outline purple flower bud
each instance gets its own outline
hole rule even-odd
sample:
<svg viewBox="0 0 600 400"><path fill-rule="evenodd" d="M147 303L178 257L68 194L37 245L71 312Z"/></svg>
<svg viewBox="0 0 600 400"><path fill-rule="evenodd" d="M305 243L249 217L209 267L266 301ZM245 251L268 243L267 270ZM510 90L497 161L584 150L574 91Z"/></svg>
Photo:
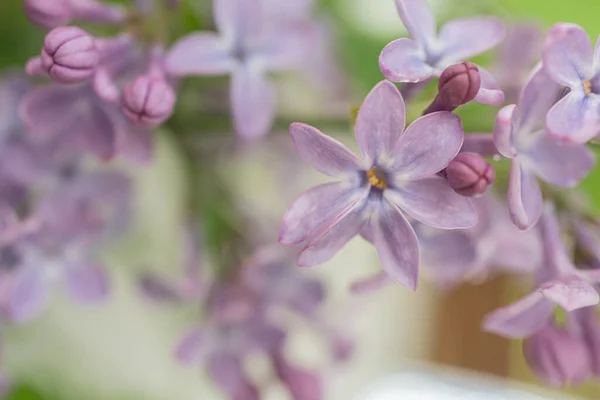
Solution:
<svg viewBox="0 0 600 400"><path fill-rule="evenodd" d="M495 171L493 167L479 155L472 153L459 153L449 164L445 171L446 177L451 188L457 193L463 196L468 197L484 194L488 187L492 185L495 179Z"/></svg>
<svg viewBox="0 0 600 400"><path fill-rule="evenodd" d="M128 118L134 122L146 126L155 126L167 120L172 114L176 100L176 96L172 87L163 78L147 75L141 75L125 87L123 99L123 111Z"/></svg>
<svg viewBox="0 0 600 400"><path fill-rule="evenodd" d="M99 62L99 53L96 47L94 38L85 31L80 28L72 26L56 28L47 34L44 41L44 46L41 52L41 56L42 66L53 80L60 83L77 83L88 79L92 77Z"/></svg>
<svg viewBox="0 0 600 400"><path fill-rule="evenodd" d="M552 325L548 326L524 342L523 349L524 355L531 368L545 381L550 385L559 387L570 383L577 384L586 380L591 371L589 355L584 341L579 337L563 328Z"/></svg>
<svg viewBox="0 0 600 400"><path fill-rule="evenodd" d="M475 98L479 91L481 84L481 79L477 65L470 62L464 62L462 63L453 65L445 69L440 76L438 83L438 94L432 103L424 113L427 114L438 111L451 111L462 105L467 103Z"/></svg>
<svg viewBox="0 0 600 400"><path fill-rule="evenodd" d="M66 24L70 18L70 6L68 0L24 0L24 9L26 13L33 22L44 27L51 28Z"/></svg>

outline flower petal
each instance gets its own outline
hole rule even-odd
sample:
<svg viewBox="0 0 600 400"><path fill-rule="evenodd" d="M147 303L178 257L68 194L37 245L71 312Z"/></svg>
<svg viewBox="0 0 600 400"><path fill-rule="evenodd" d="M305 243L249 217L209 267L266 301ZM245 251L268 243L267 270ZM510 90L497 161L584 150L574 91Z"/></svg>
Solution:
<svg viewBox="0 0 600 400"><path fill-rule="evenodd" d="M407 287L412 290L416 290L418 282L419 268L419 247L417 238L413 229L400 211L391 205L383 203L380 209L380 214L372 220L372 227L374 238L374 243L377 250L377 254L385 272L394 280Z"/></svg>
<svg viewBox="0 0 600 400"><path fill-rule="evenodd" d="M200 362L201 350L204 340L204 332L199 328L194 328L182 336L176 348L175 354L178 361L185 365L192 365Z"/></svg>
<svg viewBox="0 0 600 400"><path fill-rule="evenodd" d="M477 102L481 104L492 106L498 106L503 103L505 98L504 93L500 88L492 74L480 66L478 66L479 71L481 79L481 85L478 93L473 101Z"/></svg>
<svg viewBox="0 0 600 400"><path fill-rule="evenodd" d="M595 164L595 158L593 152L583 145L564 145L559 143L546 135L527 151L526 155L528 162L532 169L541 179L555 185L563 187L573 187L579 183L593 168Z"/></svg>
<svg viewBox="0 0 600 400"><path fill-rule="evenodd" d="M108 112L99 104L93 104L88 110L79 116L79 117L66 133L73 133L73 141L79 148L90 152L105 160L109 159L115 155L118 131L115 119L116 116Z"/></svg>
<svg viewBox="0 0 600 400"><path fill-rule="evenodd" d="M517 155L513 146L512 137L514 127L518 127L518 110L517 105L508 105L504 107L497 113L496 120L494 127L494 143L499 152L505 157L512 158Z"/></svg>
<svg viewBox="0 0 600 400"><path fill-rule="evenodd" d="M407 30L415 41L423 45L431 44L436 38L436 20L432 11L425 0L396 0L396 6L399 14Z"/></svg>
<svg viewBox="0 0 600 400"><path fill-rule="evenodd" d="M312 373L293 366L287 361L281 351L277 351L272 354L272 360L276 374L286 387L290 393L293 400L318 400L322 399L323 387L321 377L315 373Z"/></svg>
<svg viewBox="0 0 600 400"><path fill-rule="evenodd" d="M252 42L261 32L262 28L267 21L264 20L265 14L264 5L257 4L255 0L213 0L213 16L218 30L226 42L231 44L242 41Z"/></svg>
<svg viewBox="0 0 600 400"><path fill-rule="evenodd" d="M321 234L340 221L353 210L364 197L364 192L346 184L338 182L332 182L313 187L298 197L290 207L284 216L279 237L280 244L296 244Z"/></svg>
<svg viewBox="0 0 600 400"><path fill-rule="evenodd" d="M45 273L40 268L30 267L26 267L17 273L11 287L9 309L10 317L18 322L25 322L34 318L40 314L47 303L49 295L48 284ZM44 267L38 265L35 267Z"/></svg>
<svg viewBox="0 0 600 400"><path fill-rule="evenodd" d="M384 191L384 197L399 207L411 216L420 222L431 227L442 229L448 229L469 228L475 226L478 220L477 213L473 205L469 199L455 193L449 186L446 180L440 177L432 177L425 179L404 183L400 186Z"/></svg>
<svg viewBox="0 0 600 400"><path fill-rule="evenodd" d="M570 312L577 309L598 304L600 300L600 296L593 286L580 278L573 276L568 276L560 279L544 283L537 290L548 299L557 304L567 311Z"/></svg>
<svg viewBox="0 0 600 400"><path fill-rule="evenodd" d="M191 34L180 39L171 47L166 56L165 61L165 67L169 73L176 76L199 75L219 75L229 73L233 66L233 61L228 51L227 44L215 34L210 32L200 32Z"/></svg>
<svg viewBox="0 0 600 400"><path fill-rule="evenodd" d="M233 73L230 88L231 104L235 127L237 132L244 138L249 139L254 139L266 135L271 128L276 112L275 95L275 91L273 86L264 72L250 64L245 64L237 67Z"/></svg>
<svg viewBox="0 0 600 400"><path fill-rule="evenodd" d="M518 159L513 159L510 172L508 192L508 206L511 219L516 226L522 230L527 230L534 226L541 216L543 207L543 200L540 188L535 175L531 172L523 169L522 165Z"/></svg>
<svg viewBox="0 0 600 400"><path fill-rule="evenodd" d="M464 140L464 134L460 117L450 112L441 111L428 114L415 120L400 137L394 150L392 169L404 180L416 180L430 176L444 169L448 164L459 152Z"/></svg>
<svg viewBox="0 0 600 400"><path fill-rule="evenodd" d="M554 105L547 114L547 127L550 134L567 143L578 143L583 144L595 137L600 131L600 95L586 95L582 92L572 91Z"/></svg>
<svg viewBox="0 0 600 400"><path fill-rule="evenodd" d="M394 82L406 82L415 83L425 81L431 77L435 71L433 67L426 63L426 55L416 42L410 39L402 38L393 41L386 45L380 54L379 59L379 66L383 75L388 79Z"/></svg>
<svg viewBox="0 0 600 400"><path fill-rule="evenodd" d="M357 172L358 158L342 144L338 141L324 134L314 127L300 123L293 123L290 127L290 133L295 146L300 156L304 161L312 166L319 171L327 175L337 177L342 177L350 172Z"/></svg>
<svg viewBox="0 0 600 400"><path fill-rule="evenodd" d="M530 134L545 128L547 114L554 105L562 97L563 89L560 85L553 81L546 71L542 68L541 64L536 67L523 88L520 94L519 102L520 116L520 124L519 131L525 134Z"/></svg>
<svg viewBox="0 0 600 400"><path fill-rule="evenodd" d="M405 109L405 103L399 91L394 84L388 81L382 81L375 86L366 97L358 112L355 130L357 142L361 152L369 165L377 160L382 156L391 152L404 129L406 120Z"/></svg>
<svg viewBox="0 0 600 400"><path fill-rule="evenodd" d="M484 18L454 19L447 23L440 29L439 40L443 50L444 57L453 62L465 60L488 50L496 46L502 42L506 35L506 28L503 22L499 18L490 17Z"/></svg>
<svg viewBox="0 0 600 400"><path fill-rule="evenodd" d="M68 86L53 84L36 88L27 93L23 99L19 109L19 113L24 122L34 134L44 135L48 137L52 137L63 132L64 129L71 124L74 118L72 111L79 97L79 93Z"/></svg>
<svg viewBox="0 0 600 400"><path fill-rule="evenodd" d="M325 232L310 242L302 251L298 259L298 265L307 267L321 264L329 260L350 240L359 233L361 226L366 222L361 208L355 209L336 224L332 226Z"/></svg>
<svg viewBox="0 0 600 400"><path fill-rule="evenodd" d="M64 276L66 287L74 299L83 302L92 302L102 300L107 298L109 290L109 285L108 278L104 270L98 264L78 264L65 267Z"/></svg>
<svg viewBox="0 0 600 400"><path fill-rule="evenodd" d="M543 65L548 74L559 84L570 87L581 86L583 80L592 78L592 71L593 55L592 44L588 35L581 27L575 24L565 23L560 23L553 26L548 33L544 44L543 55Z"/></svg>
<svg viewBox="0 0 600 400"><path fill-rule="evenodd" d="M213 381L233 399L256 400L260 399L257 389L250 383L244 373L240 359L235 355L227 353L216 353L209 357L207 366L209 374Z"/></svg>
<svg viewBox="0 0 600 400"><path fill-rule="evenodd" d="M534 292L512 304L494 311L486 316L483 322L483 329L488 332L494 333L509 338L517 339L527 337L539 331L550 322L554 312L554 304L538 292Z"/></svg>
<svg viewBox="0 0 600 400"><path fill-rule="evenodd" d="M369 293L376 290L381 288L386 285L392 282L391 276L384 272L380 272L373 276L368 277L355 282L351 284L350 290L352 293L357 294Z"/></svg>

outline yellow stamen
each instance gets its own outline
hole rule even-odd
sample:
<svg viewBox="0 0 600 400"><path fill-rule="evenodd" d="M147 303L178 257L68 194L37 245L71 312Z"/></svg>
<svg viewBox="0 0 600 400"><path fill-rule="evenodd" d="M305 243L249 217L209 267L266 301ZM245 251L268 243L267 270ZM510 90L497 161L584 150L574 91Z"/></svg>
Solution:
<svg viewBox="0 0 600 400"><path fill-rule="evenodd" d="M585 80L581 83L583 83L584 90L586 95L588 95L592 93L592 85L590 81L589 80Z"/></svg>
<svg viewBox="0 0 600 400"><path fill-rule="evenodd" d="M388 185L386 181L379 171L375 168L372 168L367 171L367 176L370 184L375 187L379 189L385 189L389 186Z"/></svg>

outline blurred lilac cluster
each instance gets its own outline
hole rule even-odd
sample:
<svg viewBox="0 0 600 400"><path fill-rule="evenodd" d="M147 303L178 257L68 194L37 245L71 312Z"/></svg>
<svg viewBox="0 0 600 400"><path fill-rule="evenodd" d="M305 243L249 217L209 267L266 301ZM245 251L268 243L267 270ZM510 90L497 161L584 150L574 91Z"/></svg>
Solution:
<svg viewBox="0 0 600 400"><path fill-rule="evenodd" d="M327 262L357 234L374 245L383 270L352 285L351 292L367 292L395 281L416 291L421 266L443 288L480 281L499 271L533 275L535 291L510 306L491 313L483 323L485 330L512 338L526 338L523 351L532 368L549 384L561 386L600 376L600 329L596 309L600 279L600 222L575 194L557 188L575 188L595 166L595 157L587 145L600 131L600 52L581 28L571 24L553 25L542 44L540 29L527 25L508 27L495 17L450 20L439 28L425 0L395 0L399 14L411 37L394 40L381 51L378 64L384 77L364 99L353 122L360 156L309 124L291 123L290 134L299 156L308 164L337 181L313 187L296 199L284 215L278 242L257 245L252 235L208 237L197 233L211 217L204 208L187 210L202 222L186 228L182 279L169 281L147 273L139 278L144 294L157 301L196 306L201 317L180 340L174 354L184 364L201 363L224 393L234 400L260 399L262 388L243 367L247 357L259 353L270 361L273 375L296 400L323 399L324 371L304 369L288 358L285 347L293 327L280 313L291 313L320 333L329 346L332 364L350 357L352 342L320 313L328 292L323 283L292 265L313 266ZM312 0L212 0L212 29L171 37L182 2L175 0L132 0L125 6L94 0L24 0L24 10L34 23L48 29L39 53L25 64L25 72L42 84L34 86L20 74L5 77L0 88L0 308L7 321L24 322L40 314L53 288L60 283L76 301L94 301L106 298L110 285L102 267L101 249L129 226L131 190L127 175L107 167L107 161L153 162L153 129L168 124L188 76L227 76L230 127L244 141L260 139L271 131L278 117L274 75L293 70L324 87L339 78L330 32ZM465 134L461 118L453 111L471 102L500 109L488 132ZM407 110L435 81L438 92L420 117L407 125ZM466 60L498 46L500 50L490 71ZM216 246L231 257L206 263L203 242L229 241ZM195 176L212 174L209 163L199 164L185 142L181 143ZM206 187L223 209L227 206L217 187ZM509 161L510 172L493 167ZM112 37L91 33L99 26L98 32L116 32Z"/></svg>

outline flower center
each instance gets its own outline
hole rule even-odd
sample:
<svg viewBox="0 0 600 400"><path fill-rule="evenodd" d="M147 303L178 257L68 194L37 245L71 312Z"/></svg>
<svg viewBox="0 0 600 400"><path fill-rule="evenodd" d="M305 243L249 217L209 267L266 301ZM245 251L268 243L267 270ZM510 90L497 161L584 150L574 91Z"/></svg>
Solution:
<svg viewBox="0 0 600 400"><path fill-rule="evenodd" d="M366 172L367 177L369 182L372 186L382 190L387 188L388 184L385 178L385 173L377 168L373 167Z"/></svg>
<svg viewBox="0 0 600 400"><path fill-rule="evenodd" d="M585 94L588 95L592 93L592 84L590 80L584 80L582 81L583 85Z"/></svg>

